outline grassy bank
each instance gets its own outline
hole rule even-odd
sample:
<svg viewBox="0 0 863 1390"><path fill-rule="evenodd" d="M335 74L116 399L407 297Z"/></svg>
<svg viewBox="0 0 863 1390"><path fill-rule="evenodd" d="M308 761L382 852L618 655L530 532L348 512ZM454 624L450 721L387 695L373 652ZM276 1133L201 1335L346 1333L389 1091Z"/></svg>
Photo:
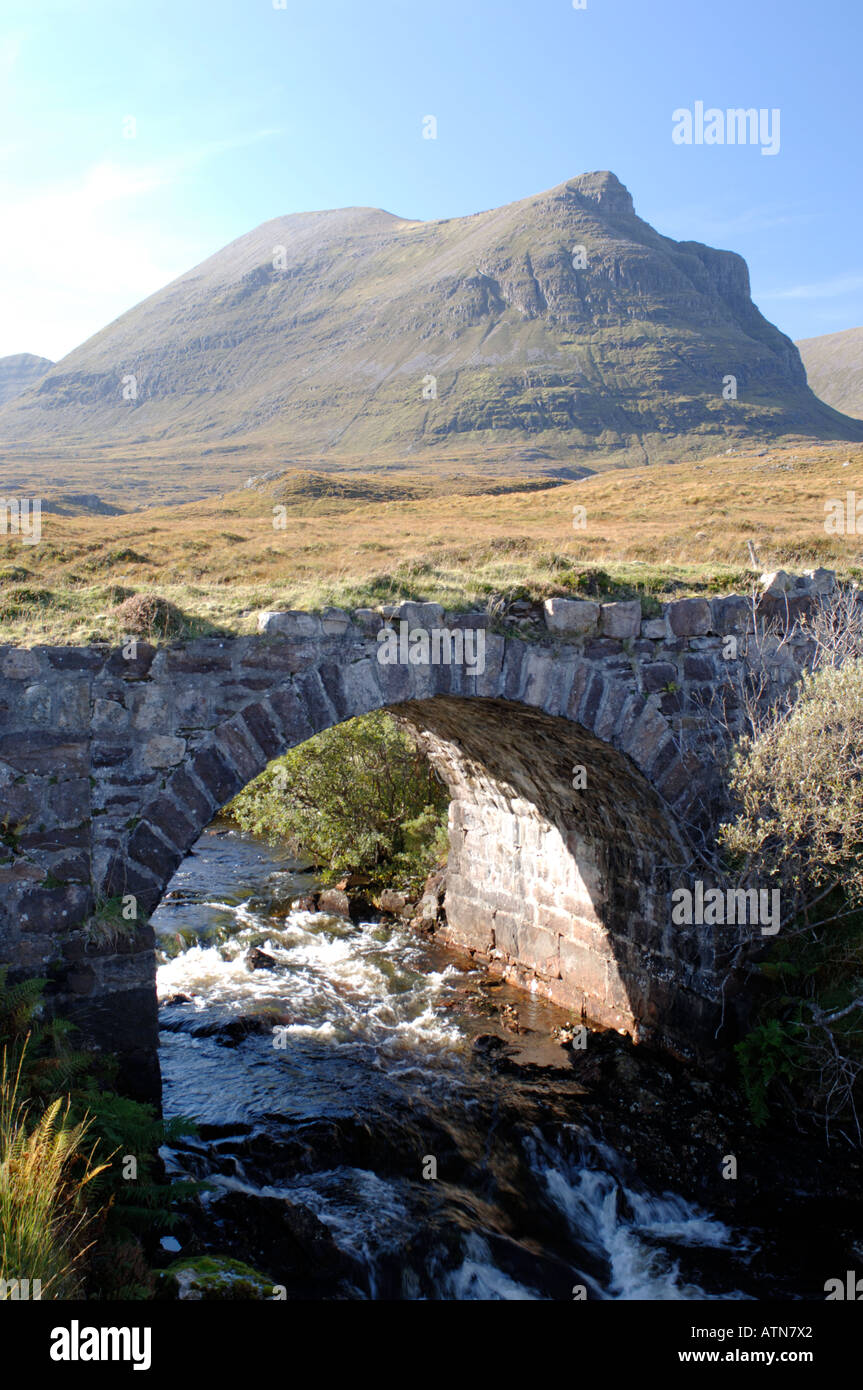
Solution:
<svg viewBox="0 0 863 1390"><path fill-rule="evenodd" d="M800 1123L814 1121L828 1138L840 1137L856 1148L863 1145L863 755L863 634L859 620L842 629L837 608L816 634L826 642L817 651L815 672L804 675L792 702L774 708L737 747L730 766L731 817L720 830L720 841L733 882L744 889L773 890L782 909L777 937L754 967L760 978L760 1007L751 1032L736 1049L755 1122L765 1125L779 1109L796 1116Z"/></svg>

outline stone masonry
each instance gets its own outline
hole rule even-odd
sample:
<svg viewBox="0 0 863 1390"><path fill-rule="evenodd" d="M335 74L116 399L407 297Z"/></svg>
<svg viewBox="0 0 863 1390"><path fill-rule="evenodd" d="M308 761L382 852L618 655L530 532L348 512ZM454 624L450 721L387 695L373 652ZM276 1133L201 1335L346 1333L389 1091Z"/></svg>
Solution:
<svg viewBox="0 0 863 1390"><path fill-rule="evenodd" d="M521 632L493 630L485 613L446 617L436 605L406 604L386 616L370 611L261 614L258 636L193 639L157 649L141 641L123 646L0 648L0 963L8 963L11 978L45 975L54 1005L79 1025L81 1042L118 1053L123 1083L135 1094L158 1095L154 940L147 920L178 865L216 813L275 757L331 725L385 706L418 729L452 796L446 933L452 942L488 958L513 980L568 1006L586 1019L688 1052L710 1047L719 1019L720 963L709 932L670 926L669 894L687 866L686 832L707 817L715 787L717 742L739 721L738 680L752 662L754 611L750 599L733 597L672 601L658 616L643 618L639 602L547 601L543 622ZM794 620L833 580L824 571L804 582L772 576L761 611L778 619L786 633L757 644L759 668L775 686L795 681L809 658L809 643L793 630ZM395 619L417 626L485 629L485 666L380 664L377 633Z"/></svg>

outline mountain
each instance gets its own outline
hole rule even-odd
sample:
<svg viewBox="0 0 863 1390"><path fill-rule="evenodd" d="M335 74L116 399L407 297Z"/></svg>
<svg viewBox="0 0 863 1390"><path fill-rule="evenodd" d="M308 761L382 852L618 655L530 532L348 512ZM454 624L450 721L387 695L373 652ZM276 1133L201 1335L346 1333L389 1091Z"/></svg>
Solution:
<svg viewBox="0 0 863 1390"><path fill-rule="evenodd" d="M24 393L38 382L54 364L48 359L26 353L0 357L0 406Z"/></svg>
<svg viewBox="0 0 863 1390"><path fill-rule="evenodd" d="M851 416L863 418L863 326L834 333L801 340L797 343L807 374L810 386L816 395L833 407Z"/></svg>
<svg viewBox="0 0 863 1390"><path fill-rule="evenodd" d="M862 439L863 426L838 414L812 395L795 345L765 319L751 301L747 264L734 253L667 239L637 217L629 192L608 172L581 175L543 194L472 216L424 223L365 207L278 217L237 240L113 322L53 367L35 388L0 409L0 442L54 449L131 448L137 456L267 447L295 458L458 456L473 459L545 458L578 465L614 451L616 461L652 461L710 452L733 440L785 436ZM736 378L737 399L723 399L723 381Z"/></svg>

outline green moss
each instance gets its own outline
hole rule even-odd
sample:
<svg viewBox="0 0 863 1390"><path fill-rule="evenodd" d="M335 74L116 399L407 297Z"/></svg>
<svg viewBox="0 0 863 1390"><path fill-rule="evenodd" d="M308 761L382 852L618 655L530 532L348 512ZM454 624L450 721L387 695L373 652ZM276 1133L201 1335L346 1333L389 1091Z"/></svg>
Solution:
<svg viewBox="0 0 863 1390"><path fill-rule="evenodd" d="M199 1256L179 1259L161 1274L162 1291L170 1297L194 1300L257 1300L272 1299L276 1281L239 1260L223 1256Z"/></svg>

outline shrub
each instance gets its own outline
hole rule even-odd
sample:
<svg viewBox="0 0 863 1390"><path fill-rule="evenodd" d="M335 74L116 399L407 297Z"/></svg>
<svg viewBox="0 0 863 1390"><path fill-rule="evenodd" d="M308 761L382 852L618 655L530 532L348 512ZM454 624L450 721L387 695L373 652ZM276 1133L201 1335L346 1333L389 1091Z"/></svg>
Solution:
<svg viewBox="0 0 863 1390"><path fill-rule="evenodd" d="M820 898L840 884L852 905L863 902L863 662L851 661L839 667L828 667L802 677L796 702L786 711L778 711L764 729L741 743L731 770L731 789L739 807L736 819L722 827L721 838L728 852L755 860L761 873L782 885L796 909L812 911Z"/></svg>
<svg viewBox="0 0 863 1390"><path fill-rule="evenodd" d="M746 882L780 887L782 898L782 931L756 967L771 984L755 1028L737 1048L745 1087L755 1121L765 1123L771 1098L793 1101L798 1110L816 1115L828 1133L837 1128L850 1142L863 1143L859 1112L863 1054L863 661L851 658L838 665L827 663L802 678L795 703L772 710L767 720L739 745L731 770L730 783L737 815L720 829L720 841Z"/></svg>
<svg viewBox="0 0 863 1390"><path fill-rule="evenodd" d="M185 630L185 620L180 610L166 600L155 595L136 594L125 600L112 610L111 614L122 626L125 632L146 637L167 638L181 635Z"/></svg>
<svg viewBox="0 0 863 1390"><path fill-rule="evenodd" d="M792 1080L795 1074L797 1057L796 1051L800 1029L797 1025L784 1023L772 1017L752 1030L736 1049L741 1069L745 1093L753 1120L759 1126L766 1124L769 1117L768 1094L772 1083L778 1079Z"/></svg>
<svg viewBox="0 0 863 1390"><path fill-rule="evenodd" d="M373 886L417 886L446 853L445 823L448 797L412 736L386 712L374 712L319 734L274 762L229 805L227 812L242 828L288 842L295 853L311 856L331 881L349 873L366 878Z"/></svg>

